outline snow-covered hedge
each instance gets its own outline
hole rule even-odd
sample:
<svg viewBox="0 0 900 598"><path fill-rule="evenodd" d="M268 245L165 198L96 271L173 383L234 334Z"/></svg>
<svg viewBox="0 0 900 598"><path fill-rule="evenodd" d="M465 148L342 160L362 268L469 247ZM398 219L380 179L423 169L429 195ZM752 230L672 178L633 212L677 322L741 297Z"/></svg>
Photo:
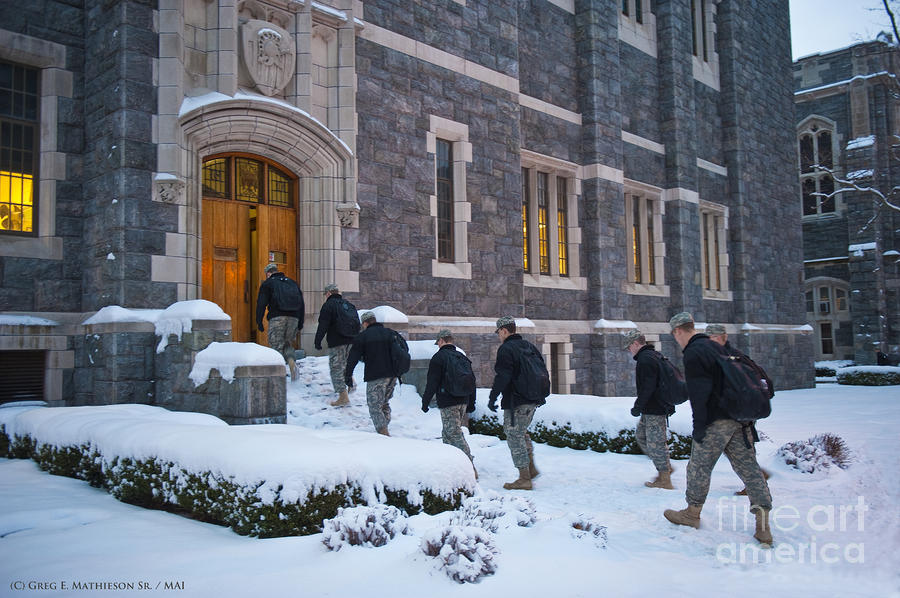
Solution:
<svg viewBox="0 0 900 598"><path fill-rule="evenodd" d="M890 366L856 366L854 367L845 367L837 370L837 380L838 384L854 385L875 386L896 385L900 384L900 367Z"/></svg>
<svg viewBox="0 0 900 598"><path fill-rule="evenodd" d="M314 430L287 425L231 426L212 416L194 413L178 413L143 405L118 405L98 407L67 407L61 408L9 407L0 409L0 456L34 459L43 470L84 480L104 488L120 500L141 506L187 511L204 520L228 525L238 533L263 537L310 534L321 531L323 520L335 516L341 507L381 503L393 505L409 513L436 513L457 508L476 488L470 461L457 449L443 444L402 438L389 438L366 432Z"/></svg>
<svg viewBox="0 0 900 598"><path fill-rule="evenodd" d="M816 361L814 364L816 372L816 377L835 377L838 369L853 366L856 364L851 360L827 360L825 361Z"/></svg>
<svg viewBox="0 0 900 598"><path fill-rule="evenodd" d="M581 395L551 395L544 406L537 409L529 433L533 441L547 444L551 446L626 454L642 454L634 434L638 419L629 414L634 401L634 397L600 397ZM669 451L672 458L686 458L690 456L692 427L690 406L685 404L678 407L676 412L669 420ZM476 411L470 415L469 432L495 436L505 439L502 423L502 409L494 413L487 409L488 391L479 389Z"/></svg>

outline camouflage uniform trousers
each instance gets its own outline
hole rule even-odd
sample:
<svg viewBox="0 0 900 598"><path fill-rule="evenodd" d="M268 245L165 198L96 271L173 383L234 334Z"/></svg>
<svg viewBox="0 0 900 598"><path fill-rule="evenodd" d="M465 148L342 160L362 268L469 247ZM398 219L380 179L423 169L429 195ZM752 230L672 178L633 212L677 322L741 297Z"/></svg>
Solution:
<svg viewBox="0 0 900 598"><path fill-rule="evenodd" d="M344 371L346 366L349 353L352 344L346 344L333 347L329 347L329 367L331 380L335 393L340 393L347 389L344 377Z"/></svg>
<svg viewBox="0 0 900 598"><path fill-rule="evenodd" d="M702 506L705 502L708 494L712 470L720 456L724 452L736 474L745 484L752 508L757 507L767 510L772 509L772 498L766 481L757 461L750 428L742 426L739 422L729 419L715 420L707 427L703 443L693 440L690 460L686 472L687 481L686 500L689 505Z"/></svg>
<svg viewBox="0 0 900 598"><path fill-rule="evenodd" d="M393 394L396 378L391 377L372 380L367 382L366 398L370 416L376 431L387 428L391 420L391 410L389 402Z"/></svg>
<svg viewBox="0 0 900 598"><path fill-rule="evenodd" d="M667 418L663 415L642 414L640 418L635 433L635 438L643 453L649 457L659 472L669 472L667 437Z"/></svg>
<svg viewBox="0 0 900 598"><path fill-rule="evenodd" d="M503 427L514 466L518 469L528 468L532 458L533 449L531 440L527 430L531 423L537 407L537 404L524 404L511 409L503 409Z"/></svg>
<svg viewBox="0 0 900 598"><path fill-rule="evenodd" d="M443 443L459 448L471 461L473 458L470 449L462 432L461 427L466 418L466 404L462 404L441 408L439 409L442 423L442 439Z"/></svg>
<svg viewBox="0 0 900 598"><path fill-rule="evenodd" d="M288 316L278 316L269 320L268 339L269 346L281 353L285 360L286 364L291 362L295 356L294 349L291 343L295 338L298 330L299 318Z"/></svg>

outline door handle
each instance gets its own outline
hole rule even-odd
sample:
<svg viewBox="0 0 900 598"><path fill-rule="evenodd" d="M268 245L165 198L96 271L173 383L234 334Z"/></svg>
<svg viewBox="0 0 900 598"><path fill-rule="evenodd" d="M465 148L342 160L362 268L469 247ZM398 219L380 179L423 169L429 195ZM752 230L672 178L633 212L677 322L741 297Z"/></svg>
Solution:
<svg viewBox="0 0 900 598"><path fill-rule="evenodd" d="M249 303L250 301L249 285L249 281L245 279L244 284L244 299L245 303Z"/></svg>

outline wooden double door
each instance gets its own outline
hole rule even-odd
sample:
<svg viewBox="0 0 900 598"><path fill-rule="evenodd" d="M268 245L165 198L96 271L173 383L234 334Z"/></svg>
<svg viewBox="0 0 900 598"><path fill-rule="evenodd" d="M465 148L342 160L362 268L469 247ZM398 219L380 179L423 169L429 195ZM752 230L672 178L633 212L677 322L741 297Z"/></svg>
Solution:
<svg viewBox="0 0 900 598"><path fill-rule="evenodd" d="M267 344L266 334L257 330L255 319L256 301L260 284L265 279L264 268L270 262L275 262L288 277L298 280L296 211L292 208L250 203L240 201L204 198L202 204L202 298L218 304L232 319L232 336L234 341Z"/></svg>

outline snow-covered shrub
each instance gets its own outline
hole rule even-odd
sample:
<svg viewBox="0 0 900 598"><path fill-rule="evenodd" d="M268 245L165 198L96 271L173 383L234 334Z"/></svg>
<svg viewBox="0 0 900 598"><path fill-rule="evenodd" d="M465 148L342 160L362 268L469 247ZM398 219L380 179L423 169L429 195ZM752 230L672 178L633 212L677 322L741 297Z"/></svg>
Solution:
<svg viewBox="0 0 900 598"><path fill-rule="evenodd" d="M460 583L477 582L481 577L495 573L497 568L496 558L499 553L494 544L492 535L481 527L452 525L446 527L433 529L422 536L421 549L427 555L438 559L440 568L452 579Z"/></svg>
<svg viewBox="0 0 900 598"><path fill-rule="evenodd" d="M818 435L807 440L787 443L777 450L777 454L788 464L804 473L813 473L817 471L827 470L834 466L844 469L848 467L851 460L850 451L843 439L836 435L827 433Z"/></svg>
<svg viewBox="0 0 900 598"><path fill-rule="evenodd" d="M900 385L900 367L888 366L859 366L843 368L837 370L837 384L874 386L895 385Z"/></svg>
<svg viewBox="0 0 900 598"><path fill-rule="evenodd" d="M453 524L464 526L477 526L489 531L495 532L502 528L507 528L519 526L524 527L532 526L536 520L536 510L532 500L523 497L507 495L502 495L494 491L488 491L484 495L472 497L463 500L462 507L454 516L452 520Z"/></svg>
<svg viewBox="0 0 900 598"><path fill-rule="evenodd" d="M599 523L595 518L581 514L571 517L571 536L578 539L591 539L597 547L606 549L607 543L607 528Z"/></svg>
<svg viewBox="0 0 900 598"><path fill-rule="evenodd" d="M856 364L851 360L829 360L825 361L816 361L814 365L816 372L816 377L832 377L836 376L837 369L847 367L853 366Z"/></svg>
<svg viewBox="0 0 900 598"><path fill-rule="evenodd" d="M622 454L643 454L635 438L635 429L622 429L615 435L610 435L603 431L591 432L575 432L569 424L548 426L543 422L535 422L529 430L529 435L533 441L556 447L562 447L583 450L587 449L597 452L610 452ZM506 438L500 418L493 414L485 414L478 418L472 417L469 421L469 429L472 434L480 434L496 436L502 439ZM691 436L683 436L669 430L669 456L676 459L689 458L691 451Z"/></svg>
<svg viewBox="0 0 900 598"><path fill-rule="evenodd" d="M339 508L336 517L323 521L323 542L329 550L338 551L345 545L379 547L384 545L398 534L409 534L408 524L404 515L400 510L392 506L378 504L373 506L360 506L348 508Z"/></svg>

